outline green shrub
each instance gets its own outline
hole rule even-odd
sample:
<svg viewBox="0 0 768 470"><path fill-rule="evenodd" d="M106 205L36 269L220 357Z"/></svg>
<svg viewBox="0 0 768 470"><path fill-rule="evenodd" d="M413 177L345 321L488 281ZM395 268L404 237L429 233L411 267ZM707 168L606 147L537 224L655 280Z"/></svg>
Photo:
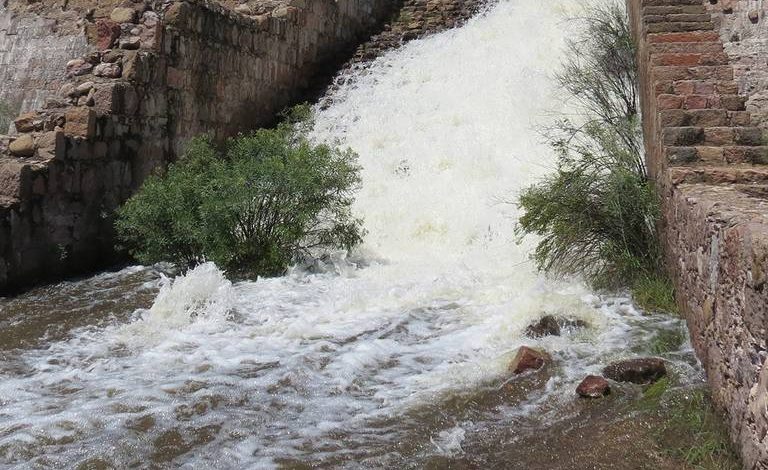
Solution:
<svg viewBox="0 0 768 470"><path fill-rule="evenodd" d="M354 152L321 144L317 146L304 137L306 109L300 108L274 129L261 129L229 140L225 149L218 149L209 137L196 138L189 144L183 157L169 167L165 175L150 177L138 192L119 210L116 226L121 244L140 262L172 261L188 267L208 259L229 270L244 274L275 275L282 273L290 263L316 256L329 249L349 249L361 241L362 233L361 221L352 216L350 208L354 192L361 182Z"/></svg>
<svg viewBox="0 0 768 470"><path fill-rule="evenodd" d="M519 222L517 235L536 234L541 238L533 255L538 268L555 275L583 277L596 288L616 288L634 285L640 279L663 278L655 224L659 216L659 202L655 189L647 174L642 152L642 140L638 111L638 88L634 48L623 2L612 0L588 10L582 33L570 42L568 58L556 78L576 110L582 112L577 120L561 119L543 132L558 158L555 172L522 192L518 202L524 213Z"/></svg>

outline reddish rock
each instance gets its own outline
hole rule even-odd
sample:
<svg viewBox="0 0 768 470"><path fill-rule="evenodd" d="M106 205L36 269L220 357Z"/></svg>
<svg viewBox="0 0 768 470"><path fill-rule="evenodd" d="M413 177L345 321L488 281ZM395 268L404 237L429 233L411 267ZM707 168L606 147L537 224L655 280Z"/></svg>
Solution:
<svg viewBox="0 0 768 470"><path fill-rule="evenodd" d="M96 24L96 35L95 44L98 50L102 50L109 49L120 36L121 32L121 29L119 24L113 21L107 20L99 20Z"/></svg>
<svg viewBox="0 0 768 470"><path fill-rule="evenodd" d="M537 370L543 367L552 358L545 352L540 351L524 346L519 348L515 357L511 362L508 368L509 371L515 374L520 374L530 370Z"/></svg>
<svg viewBox="0 0 768 470"><path fill-rule="evenodd" d="M639 384L647 384L655 382L666 375L667 372L664 360L657 358L634 358L615 362L610 364L603 369L603 374L608 378L618 382L629 382Z"/></svg>
<svg viewBox="0 0 768 470"><path fill-rule="evenodd" d="M576 391L579 396L586 398L598 398L609 394L611 390L608 381L601 376L589 375L577 387Z"/></svg>

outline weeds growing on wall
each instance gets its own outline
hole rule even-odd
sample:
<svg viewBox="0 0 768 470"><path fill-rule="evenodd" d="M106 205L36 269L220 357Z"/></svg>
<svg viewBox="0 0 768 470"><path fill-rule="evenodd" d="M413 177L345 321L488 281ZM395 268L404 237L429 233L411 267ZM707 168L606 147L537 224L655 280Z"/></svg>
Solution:
<svg viewBox="0 0 768 470"><path fill-rule="evenodd" d="M213 261L232 272L250 275L280 275L290 263L315 256L332 249L349 249L361 241L362 231L361 222L352 216L350 209L355 191L361 182L354 152L325 145L315 145L305 137L309 116L309 107L295 107L276 128L260 130L228 140L226 148L220 149L207 137L196 138L189 144L183 157L169 167L165 175L150 177L138 192L119 210L116 226L121 244L140 262L172 261L187 267L205 261Z"/></svg>
<svg viewBox="0 0 768 470"><path fill-rule="evenodd" d="M610 0L588 9L584 18L582 32L569 42L567 58L555 78L578 114L575 118L562 118L543 132L558 158L555 172L522 192L518 201L524 212L519 222L518 235L535 234L541 238L533 255L539 269L560 276L581 275L596 288L614 289L628 286L636 290L636 298L648 307L672 309L671 289L660 267L661 259L655 224L659 216L659 204L656 192L647 174L643 156L638 100L638 82L634 47L623 2Z"/></svg>

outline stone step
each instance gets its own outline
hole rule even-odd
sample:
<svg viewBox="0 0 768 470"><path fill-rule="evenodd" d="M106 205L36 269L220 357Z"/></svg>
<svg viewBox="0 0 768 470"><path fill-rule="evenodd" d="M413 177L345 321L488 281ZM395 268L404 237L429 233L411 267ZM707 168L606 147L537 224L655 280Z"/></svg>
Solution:
<svg viewBox="0 0 768 470"><path fill-rule="evenodd" d="M716 127L745 126L749 125L750 119L749 113L745 111L730 111L723 109L668 109L658 111L658 124L662 127Z"/></svg>
<svg viewBox="0 0 768 470"><path fill-rule="evenodd" d="M649 33L646 38L647 43L685 43L708 42L717 42L721 40L718 33L714 31L694 31L692 32L681 32Z"/></svg>
<svg viewBox="0 0 768 470"><path fill-rule="evenodd" d="M699 15L706 14L710 16L707 10L701 2L697 4L679 5L680 4L657 6L646 6L642 8L642 13L643 17L652 16L657 16L678 15L682 14L691 15Z"/></svg>
<svg viewBox="0 0 768 470"><path fill-rule="evenodd" d="M743 146L734 145L730 146L670 146L665 149L667 163L671 166L686 165L697 165L703 163L709 165L723 166L728 164L755 165L764 165L768 164L768 146Z"/></svg>
<svg viewBox="0 0 768 470"><path fill-rule="evenodd" d="M701 127L688 126L684 127L670 127L664 128L662 132L663 144L671 146L690 146L703 145L713 147L720 147L732 145L748 147L757 147L765 145L765 137L763 129L756 127Z"/></svg>
<svg viewBox="0 0 768 470"><path fill-rule="evenodd" d="M652 22L644 24L643 29L645 33L670 33L683 32L706 31L710 31L714 29L714 25L711 21L697 22L678 22L665 21L661 22Z"/></svg>
<svg viewBox="0 0 768 470"><path fill-rule="evenodd" d="M721 41L701 41L699 42L659 42L647 45L646 51L650 54L661 53L721 53L725 50Z"/></svg>
<svg viewBox="0 0 768 470"><path fill-rule="evenodd" d="M641 6L644 7L671 6L681 6L686 5L702 6L702 0L641 0Z"/></svg>
<svg viewBox="0 0 768 470"><path fill-rule="evenodd" d="M657 14L646 12L643 16L643 20L646 24L653 23L677 23L682 22L689 23L700 22L702 23L707 22L711 22L712 16L702 8L700 12L695 13L673 12Z"/></svg>
<svg viewBox="0 0 768 470"><path fill-rule="evenodd" d="M729 65L700 65L696 66L678 65L666 65L662 66L656 66L651 69L651 82L662 81L699 80L733 80L734 76L733 67Z"/></svg>
<svg viewBox="0 0 768 470"><path fill-rule="evenodd" d="M699 94L689 94L685 95L671 94L660 94L657 98L657 109L667 110L668 109L682 109L686 110L703 109L722 109L728 111L745 111L746 98L739 95L727 95L711 94L707 95Z"/></svg>
<svg viewBox="0 0 768 470"><path fill-rule="evenodd" d="M651 53L649 57L651 65L660 66L710 66L727 65L730 63L727 55L723 52L699 53L701 52L658 52Z"/></svg>
<svg viewBox="0 0 768 470"><path fill-rule="evenodd" d="M738 183L747 184L768 184L768 167L745 165L722 166L716 165L710 166L682 167L670 168L667 173L667 177L671 183L675 185L682 184L734 184Z"/></svg>

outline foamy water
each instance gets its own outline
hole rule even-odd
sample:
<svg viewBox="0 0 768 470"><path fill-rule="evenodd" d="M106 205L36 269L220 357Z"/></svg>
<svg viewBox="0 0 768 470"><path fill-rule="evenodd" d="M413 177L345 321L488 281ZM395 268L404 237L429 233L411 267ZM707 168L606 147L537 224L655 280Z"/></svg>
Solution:
<svg viewBox="0 0 768 470"><path fill-rule="evenodd" d="M517 244L513 232L518 213L515 205L502 203L551 167L553 157L533 129L563 105L549 78L559 61L566 29L563 17L582 3L569 0L511 0L502 2L463 28L414 42L377 60L368 70L335 93L333 106L319 112L313 138L338 142L359 152L364 182L355 207L369 231L363 247L347 256L339 253L323 274L310 274L295 270L285 277L232 285L216 267L208 263L181 277L159 281L160 291L151 309L136 311L130 320L74 330L66 339L53 341L47 347L14 351L0 371L0 463L8 467L97 465L202 468L272 468L302 462L354 468L385 467L404 440L419 441L411 456L462 454L464 442L483 431L483 423L452 418L449 412L429 423L413 424L404 415L482 386L503 383L508 362L520 344L543 346L561 365L543 389L533 391L520 406L498 408L500 419L533 413L544 401L572 401L574 384L587 373L597 372L607 359L625 354L630 346L644 344L652 335L638 326L678 327L675 320L643 317L624 299L601 300L577 283L554 283L541 277L528 260L532 242ZM536 341L522 336L526 325L546 314L561 314L586 320L591 327Z"/></svg>

